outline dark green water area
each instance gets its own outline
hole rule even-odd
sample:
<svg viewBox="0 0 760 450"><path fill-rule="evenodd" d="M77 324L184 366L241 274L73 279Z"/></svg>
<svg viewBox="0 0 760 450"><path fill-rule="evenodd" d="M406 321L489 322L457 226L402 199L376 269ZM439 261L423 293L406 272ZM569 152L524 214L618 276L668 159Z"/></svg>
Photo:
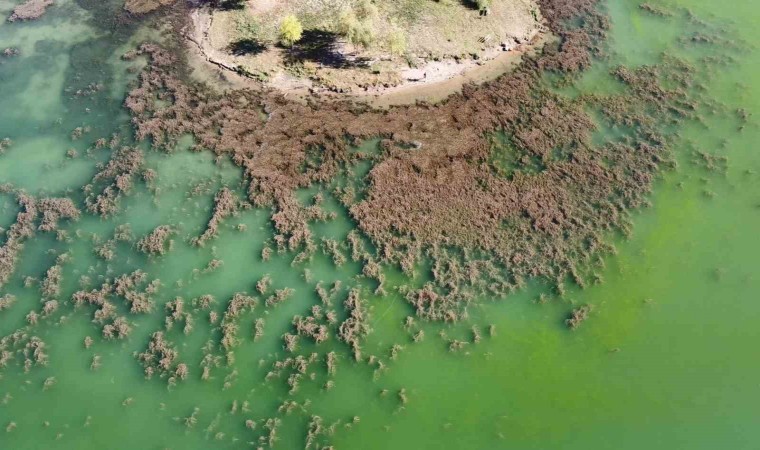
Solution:
<svg viewBox="0 0 760 450"><path fill-rule="evenodd" d="M0 194L0 244L6 244L20 211L18 189L36 198L69 197L82 212L77 220L61 218L55 232L36 231L19 249L14 270L0 284L0 337L5 337L0 372L0 449L231 449L246 448L429 449L760 449L760 128L760 7L755 1L653 0L645 10L637 0L606 0L600 5L611 18L605 55L570 83L545 82L566 98L615 92L623 88L609 70L620 65L631 69L660 62L665 54L684 59L700 69L698 88L721 112L681 123L674 132L675 167L660 174L646 208L635 211L627 237L613 232L606 236L617 252L605 258L597 282L582 288L570 284L562 297L541 281L528 280L525 287L504 297L483 298L468 307L468 319L451 324L421 320L399 291L425 283L425 269L412 280L395 267L384 267L386 294L375 293L376 282L364 276L345 243L355 226L342 204L327 193L320 207L335 217L309 226L321 248L308 260L294 265L292 252L275 252L264 261L273 233L270 208L242 208L220 223L217 235L200 247L192 242L206 230L218 191L224 187L243 198L248 185L241 169L228 159L193 150L190 136L171 152L158 152L140 144L153 179L134 183L109 219L87 212L84 188L113 156L110 147L96 148L95 140L117 134L128 141L134 132L123 99L147 60L120 58L143 41L163 39L153 19L125 19L117 1L59 0L37 22L0 23L0 49L14 47L19 55L0 58L0 138L11 139L0 153L0 183L13 186ZM331 306L338 325L352 313L343 303L356 291L371 330L361 344L365 361L356 362L350 347L333 336L318 344L302 337L289 352L294 316L323 316ZM101 289L110 285L110 307L116 307L108 338L93 306L76 307L75 293ZM172 228L162 254L146 255L144 238L165 224ZM169 358L171 370L146 379L144 358ZM572 331L565 322L573 308L590 304L589 318ZM602 141L621 131L601 124L595 138ZM358 165L343 183L357 182L370 167ZM17 1L0 0L0 17L9 15ZM317 192L306 188L297 195L306 202ZM512 159L506 153L499 162L508 173ZM237 292L241 308L231 312L228 307ZM700 39L718 30L723 40ZM508 152L508 136L494 139Z"/></svg>

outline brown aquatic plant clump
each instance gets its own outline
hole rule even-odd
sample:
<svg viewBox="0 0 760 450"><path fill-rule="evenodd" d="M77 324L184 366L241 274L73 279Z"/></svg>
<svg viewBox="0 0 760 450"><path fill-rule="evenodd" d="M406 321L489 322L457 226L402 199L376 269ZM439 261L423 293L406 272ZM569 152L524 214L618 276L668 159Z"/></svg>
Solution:
<svg viewBox="0 0 760 450"><path fill-rule="evenodd" d="M71 300L75 307L79 308L88 304L97 307L93 316L93 321L104 325L107 321L116 319L117 306L112 302L113 297L121 297L130 308L130 312L134 314L151 312L155 305L152 297L157 291L160 285L158 280L147 281L147 274L138 270L128 274L122 275L113 280L108 279L97 289L93 289L89 291L81 290L74 293Z"/></svg>
<svg viewBox="0 0 760 450"><path fill-rule="evenodd" d="M337 370L337 366L338 354L333 351L326 353L326 358L325 362L328 375L335 375Z"/></svg>
<svg viewBox="0 0 760 450"><path fill-rule="evenodd" d="M313 315L308 317L296 316L293 319L293 325L298 335L311 338L317 345L325 341L329 338L329 329L327 325L319 322L319 319Z"/></svg>
<svg viewBox="0 0 760 450"><path fill-rule="evenodd" d="M193 240L194 245L202 246L210 239L215 238L218 234L218 229L224 219L228 218L236 212L238 208L238 200L234 193L229 188L225 187L217 192L214 199L214 208L212 216L207 225L206 229L202 235Z"/></svg>
<svg viewBox="0 0 760 450"><path fill-rule="evenodd" d="M114 240L126 242L130 242L134 240L134 235L131 228L130 224L122 224L117 226L114 231Z"/></svg>
<svg viewBox="0 0 760 450"><path fill-rule="evenodd" d="M15 303L16 299L16 297L10 294L6 294L2 296L0 296L0 312L9 309Z"/></svg>
<svg viewBox="0 0 760 450"><path fill-rule="evenodd" d="M157 227L150 233L137 242L137 249L149 255L163 255L168 251L167 247L170 247L170 239L175 233L174 228L168 225L162 225Z"/></svg>
<svg viewBox="0 0 760 450"><path fill-rule="evenodd" d="M4 368L19 355L23 356L23 363L24 371L29 372L33 366L43 366L47 365L49 358L46 352L47 346L45 342L40 338L36 336L30 335L23 331L19 330L0 339L0 369Z"/></svg>
<svg viewBox="0 0 760 450"><path fill-rule="evenodd" d="M140 269L129 274L125 274L118 277L114 280L113 290L116 295L123 297L130 306L130 312L134 314L152 312L154 305L152 295L156 293L160 285L160 280L153 280L147 283L147 274Z"/></svg>
<svg viewBox="0 0 760 450"><path fill-rule="evenodd" d="M0 155L2 155L9 148L13 145L13 141L9 138L6 137L1 140L0 141ZM3 52L5 56L12 56L14 53L12 53L11 49L7 49Z"/></svg>
<svg viewBox="0 0 760 450"><path fill-rule="evenodd" d="M142 169L144 164L144 157L142 151L136 148L124 147L114 151L110 160L96 173L91 182L83 188L86 196L85 201L88 211L106 217L113 215L117 212L121 196L129 193L133 186L134 179Z"/></svg>
<svg viewBox="0 0 760 450"><path fill-rule="evenodd" d="M65 198L43 198L38 203L38 208L41 213L41 222L38 229L41 231L55 231L58 227L58 221L63 218L74 220L78 220L80 216L80 211L72 200L64 197Z"/></svg>
<svg viewBox="0 0 760 450"><path fill-rule="evenodd" d="M346 258L343 254L337 241L333 239L322 238L322 246L324 253L332 258L333 262L336 267L340 267L346 262Z"/></svg>
<svg viewBox="0 0 760 450"><path fill-rule="evenodd" d="M338 337L351 347L354 357L358 362L361 358L361 342L371 331L367 309L359 295L359 290L355 288L350 290L347 298L344 303L345 310L347 311L348 316L339 327L338 332Z"/></svg>
<svg viewBox="0 0 760 450"><path fill-rule="evenodd" d="M252 181L249 193L253 203L261 206L274 202L277 210L273 216L279 245L290 250L306 244L312 239L306 223L320 217L294 200L293 189L333 177L341 163L350 160L344 134L365 138L376 134L393 136L388 157L371 171L369 183L371 188L365 201L351 206L351 212L362 230L381 246L386 261L404 261L409 250L418 255L421 247L435 245L442 241L448 245L481 247L491 252L510 247L505 240L513 241L514 235L503 230L502 223L530 212L531 205L552 205L552 195L556 203L569 197L563 185L538 184L539 189L551 189L551 193L540 193L545 201L537 202L533 179L520 180L525 187L495 177L487 167L473 165L470 160L488 160L488 149L481 137L489 128L506 124L511 111L496 103L490 113L500 120L480 120L478 116L489 116L479 100L458 97L449 101L451 115L437 114L429 107L407 107L411 110L390 115L369 111L355 111L346 105L307 107L268 98L269 104L258 106L272 111L267 122L222 138L207 136L202 129L187 130L201 136L202 144L221 152L236 151L233 157L247 168ZM516 98L525 102L526 106L515 105L514 115L522 108L544 109L534 122L550 120L559 128L551 136L526 134L524 140L539 155L548 155L555 146L586 141L591 122L579 108L558 100L543 105L530 90L538 75L527 72L504 89L524 94ZM138 121L138 135L152 136L155 146L171 141L177 122L155 117L144 122ZM245 110L225 99L207 107L225 111L227 116L244 114ZM553 216L542 217L534 213L536 224L540 219L549 232L559 235L560 224L552 224ZM402 148L406 142L425 142L422 148L413 152ZM297 138L320 141L321 149L313 149L308 142L298 142ZM267 147L257 146L254 141L267 141L282 134ZM454 136L439 131L448 127L458 132ZM192 116L208 117L210 113L203 111ZM243 148L253 149L248 154L240 153ZM421 119L409 123L408 116ZM178 97L183 98L189 94L183 91ZM180 114L181 106L171 114ZM172 82L171 87L185 88ZM213 115L205 127L213 123ZM548 229L549 224L558 231Z"/></svg>
<svg viewBox="0 0 760 450"><path fill-rule="evenodd" d="M280 304L288 299L292 297L295 291L290 288L277 289L276 291L265 300L265 306L268 308L272 308Z"/></svg>
<svg viewBox="0 0 760 450"><path fill-rule="evenodd" d="M183 321L184 325L185 334L189 334L192 330L193 324L193 318L191 312L187 312L185 309L185 305L184 300L180 297L176 297L174 300L167 302L164 308L166 312L165 322L165 328L167 331L171 331L176 323Z"/></svg>
<svg viewBox="0 0 760 450"><path fill-rule="evenodd" d="M209 310L216 302L215 298L211 294L206 294L194 299L193 299L192 303L193 307L202 310Z"/></svg>
<svg viewBox="0 0 760 450"><path fill-rule="evenodd" d="M258 341L264 334L264 328L265 322L263 318L257 318L254 323L254 338L253 336L254 341Z"/></svg>
<svg viewBox="0 0 760 450"><path fill-rule="evenodd" d="M116 240L109 240L100 245L93 248L94 252L97 256L105 261L111 261L116 255Z"/></svg>
<svg viewBox="0 0 760 450"><path fill-rule="evenodd" d="M663 7L658 5L654 5L650 3L643 3L638 6L643 11L645 11L653 15L663 17L670 17L674 15L673 12Z"/></svg>
<svg viewBox="0 0 760 450"><path fill-rule="evenodd" d="M584 321L588 319L592 310L592 305L582 305L572 310L569 317L567 318L565 322L569 329L576 330Z"/></svg>
<svg viewBox="0 0 760 450"><path fill-rule="evenodd" d="M79 216L79 211L69 199L50 198L38 200L22 191L16 191L17 201L22 210L17 214L16 220L5 233L5 240L0 250L0 288L6 283L13 272L19 255L23 249L24 242L35 235L35 230L46 231L56 231L59 219L69 219L76 220ZM35 227L35 222L42 215L40 227Z"/></svg>
<svg viewBox="0 0 760 450"><path fill-rule="evenodd" d="M163 332L158 331L153 333L147 348L144 352L138 354L137 358L143 365L146 378L151 378L155 373L162 377L174 378L179 364L177 361L179 354L173 343L167 340Z"/></svg>
<svg viewBox="0 0 760 450"><path fill-rule="evenodd" d="M268 292L271 286L272 281L271 276L267 274L259 280L256 284L256 289L260 294L264 294Z"/></svg>
<svg viewBox="0 0 760 450"><path fill-rule="evenodd" d="M62 266L57 264L48 269L44 278L41 284L41 291L44 298L56 298L60 293L60 285L63 279L62 272Z"/></svg>
<svg viewBox="0 0 760 450"><path fill-rule="evenodd" d="M8 22L34 20L40 18L46 12L47 8L54 4L54 0L26 0L25 2L15 7L12 13L8 18Z"/></svg>
<svg viewBox="0 0 760 450"><path fill-rule="evenodd" d="M40 286L40 290L44 299L53 299L59 297L61 290L61 284L63 280L63 264L69 260L68 254L61 254L56 260L56 264L50 267L46 272L45 276L42 281Z"/></svg>
<svg viewBox="0 0 760 450"><path fill-rule="evenodd" d="M300 336L288 333L286 333L282 336L283 340L283 348L288 352L292 353L296 351L298 344Z"/></svg>
<svg viewBox="0 0 760 450"><path fill-rule="evenodd" d="M318 353L312 353L307 357L300 355L293 356L285 359L276 361L273 365L273 369L264 377L268 380L275 378L280 378L283 374L288 374L287 382L291 393L295 392L298 388L301 381L307 373L310 366L318 360Z"/></svg>
<svg viewBox="0 0 760 450"><path fill-rule="evenodd" d="M5 241L2 247L0 247L0 288L4 285L14 270L17 258L23 248L24 241L34 235L34 221L38 213L36 199L23 193L19 193L17 197L19 205L22 207L22 211L18 213L15 223L5 232Z"/></svg>
<svg viewBox="0 0 760 450"><path fill-rule="evenodd" d="M46 318L50 316L58 310L59 305L58 301L54 300L48 300L43 303L42 312L41 317Z"/></svg>
<svg viewBox="0 0 760 450"><path fill-rule="evenodd" d="M102 332L103 337L108 340L117 339L124 339L129 336L132 330L131 326L125 317L117 317L113 322L104 326Z"/></svg>
<svg viewBox="0 0 760 450"><path fill-rule="evenodd" d="M113 288L111 284L107 282L102 285L100 289L95 289L88 291L81 290L76 292L72 295L72 302L76 308L81 307L87 304L99 307L93 314L93 321L97 323L103 323L109 319L115 318L116 311L116 307L109 299Z"/></svg>
<svg viewBox="0 0 760 450"><path fill-rule="evenodd" d="M235 293L228 303L227 308L222 318L221 328L222 334L221 345L225 351L230 351L239 344L238 334L239 330L239 319L242 314L252 311L255 306L258 302L255 298L243 293Z"/></svg>

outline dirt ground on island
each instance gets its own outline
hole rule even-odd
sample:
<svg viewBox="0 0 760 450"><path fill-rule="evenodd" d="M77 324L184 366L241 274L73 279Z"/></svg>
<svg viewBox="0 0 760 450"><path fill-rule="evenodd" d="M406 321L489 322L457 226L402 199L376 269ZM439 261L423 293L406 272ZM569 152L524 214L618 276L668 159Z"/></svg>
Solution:
<svg viewBox="0 0 760 450"><path fill-rule="evenodd" d="M437 18L442 7L434 3L430 13L418 17L404 29L408 36L408 47L404 54L395 55L381 44L369 48L353 45L338 36L337 41L328 43L320 56L311 50L300 51L297 43L293 49L282 48L270 40L276 35L276 29L260 31L262 27L277 25L279 16L292 10L297 11L299 2L285 2L276 6L250 3L246 10L223 10L202 7L193 11L191 23L184 32L196 57L195 65L222 70L238 86L257 87L271 87L296 95L312 94L327 95L334 93L342 95L378 96L415 86L442 83L464 75L496 60L513 59L544 40L545 29L536 5L531 2L505 2L501 0L493 3L489 16L481 16L476 12L460 6L443 19ZM270 41L251 38L245 30L254 27L258 35L269 36ZM293 63L293 54L306 53L306 59ZM255 26L245 23L252 17L262 21ZM307 30L304 40L315 38ZM322 27L328 31L331 25L327 23ZM378 27L380 36L386 31ZM313 23L320 24L320 20L312 19ZM325 35L333 39L329 31Z"/></svg>

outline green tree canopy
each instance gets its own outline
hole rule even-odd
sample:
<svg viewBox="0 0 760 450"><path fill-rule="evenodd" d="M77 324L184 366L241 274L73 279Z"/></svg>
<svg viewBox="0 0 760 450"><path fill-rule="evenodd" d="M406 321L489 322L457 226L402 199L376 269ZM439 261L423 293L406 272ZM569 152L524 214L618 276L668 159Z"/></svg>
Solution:
<svg viewBox="0 0 760 450"><path fill-rule="evenodd" d="M280 27L280 39L283 45L290 47L301 39L303 34L303 28L298 18L293 15L287 15L282 21Z"/></svg>

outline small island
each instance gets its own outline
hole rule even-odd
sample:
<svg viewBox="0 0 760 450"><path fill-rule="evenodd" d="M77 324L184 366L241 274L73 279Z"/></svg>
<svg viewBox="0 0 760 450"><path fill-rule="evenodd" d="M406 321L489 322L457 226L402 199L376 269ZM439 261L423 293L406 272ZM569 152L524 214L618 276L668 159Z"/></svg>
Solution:
<svg viewBox="0 0 760 450"><path fill-rule="evenodd" d="M192 11L190 24L185 33L197 57L206 64L213 64L247 87L273 88L289 93L328 96L378 97L421 90L462 78L461 83L494 77L502 73L509 62L542 41L546 33L538 6L531 0L401 0L390 2L362 0L210 0ZM478 71L490 73L470 79L466 76Z"/></svg>

